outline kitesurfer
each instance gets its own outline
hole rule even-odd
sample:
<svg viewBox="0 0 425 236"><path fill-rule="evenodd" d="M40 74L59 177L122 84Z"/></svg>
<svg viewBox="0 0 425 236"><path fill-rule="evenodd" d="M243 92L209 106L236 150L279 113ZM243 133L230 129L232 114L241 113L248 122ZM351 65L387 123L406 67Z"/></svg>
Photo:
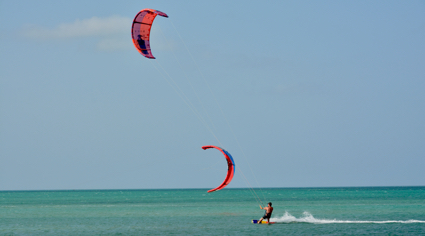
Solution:
<svg viewBox="0 0 425 236"><path fill-rule="evenodd" d="M260 224L261 224L261 223L263 219L267 219L267 223L269 224L270 222L270 218L272 214L273 210L272 204L273 203L269 202L267 207L265 207L263 208L260 204L260 208L265 210L265 213L263 217L259 220L258 221L257 223Z"/></svg>

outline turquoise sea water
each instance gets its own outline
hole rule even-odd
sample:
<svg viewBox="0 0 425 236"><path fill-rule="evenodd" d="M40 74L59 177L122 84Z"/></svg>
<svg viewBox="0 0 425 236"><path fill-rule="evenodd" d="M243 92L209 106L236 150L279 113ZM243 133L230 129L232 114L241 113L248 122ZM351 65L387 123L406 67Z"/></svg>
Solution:
<svg viewBox="0 0 425 236"><path fill-rule="evenodd" d="M260 209L254 196L249 189L226 189L212 193L206 193L207 189L157 190L96 190L74 191L0 191L0 235L364 235L368 234L381 235L425 235L425 187L366 187L364 188L299 188L255 189L256 194L264 201L272 201L275 210L271 220L278 223L271 225L253 225L250 220L260 218L264 212Z"/></svg>

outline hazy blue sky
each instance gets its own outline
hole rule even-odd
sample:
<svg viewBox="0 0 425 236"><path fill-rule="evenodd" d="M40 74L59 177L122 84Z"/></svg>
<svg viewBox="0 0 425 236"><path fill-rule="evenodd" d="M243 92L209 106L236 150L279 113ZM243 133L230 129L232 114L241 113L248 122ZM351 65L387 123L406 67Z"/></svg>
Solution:
<svg viewBox="0 0 425 236"><path fill-rule="evenodd" d="M2 1L0 7L0 190L75 189L212 188L218 186L224 179L227 168L224 158L217 150L201 150L202 145L218 145L231 152L239 169L229 187L248 187L241 171L253 187L378 186L425 185L425 1L241 1L41 1ZM132 18L143 8L157 9L168 14L169 18L157 17L153 25L151 44L156 61L144 58L134 48L130 36ZM182 97L186 96L195 109L190 108ZM198 117L193 110L198 111L202 118Z"/></svg>

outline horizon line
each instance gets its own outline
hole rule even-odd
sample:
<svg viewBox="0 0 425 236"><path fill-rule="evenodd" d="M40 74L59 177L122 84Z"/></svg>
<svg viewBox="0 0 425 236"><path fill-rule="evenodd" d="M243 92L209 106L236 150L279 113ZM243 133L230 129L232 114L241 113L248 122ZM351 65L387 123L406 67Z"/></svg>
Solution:
<svg viewBox="0 0 425 236"><path fill-rule="evenodd" d="M41 191L39 192L46 191L65 191L63 192L70 191L152 191L175 190L207 190L210 188L148 188L144 189L51 189L29 190L0 190L0 192L34 192ZM425 185L407 185L405 186L338 186L316 187L262 187L252 188L252 189L263 189L263 190L268 189L323 189L330 188L334 189L339 188L413 188L418 188L425 187ZM234 188L226 188L218 191L233 190L238 190L251 189L246 187L242 187L238 188L236 187Z"/></svg>

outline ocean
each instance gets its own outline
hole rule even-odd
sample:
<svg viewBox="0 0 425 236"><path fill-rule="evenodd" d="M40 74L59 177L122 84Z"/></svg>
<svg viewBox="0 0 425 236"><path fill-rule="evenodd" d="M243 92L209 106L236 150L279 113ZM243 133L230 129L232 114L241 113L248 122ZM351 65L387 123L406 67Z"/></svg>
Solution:
<svg viewBox="0 0 425 236"><path fill-rule="evenodd" d="M255 193L249 189L226 189L208 194L206 189L125 190L79 190L57 191L0 191L0 235L371 235L425 235L425 187L337 187L333 188L277 188L255 189ZM259 219L265 212L260 209L257 195L263 203L272 202L274 210L271 220L277 223L271 225L250 223L252 219Z"/></svg>

